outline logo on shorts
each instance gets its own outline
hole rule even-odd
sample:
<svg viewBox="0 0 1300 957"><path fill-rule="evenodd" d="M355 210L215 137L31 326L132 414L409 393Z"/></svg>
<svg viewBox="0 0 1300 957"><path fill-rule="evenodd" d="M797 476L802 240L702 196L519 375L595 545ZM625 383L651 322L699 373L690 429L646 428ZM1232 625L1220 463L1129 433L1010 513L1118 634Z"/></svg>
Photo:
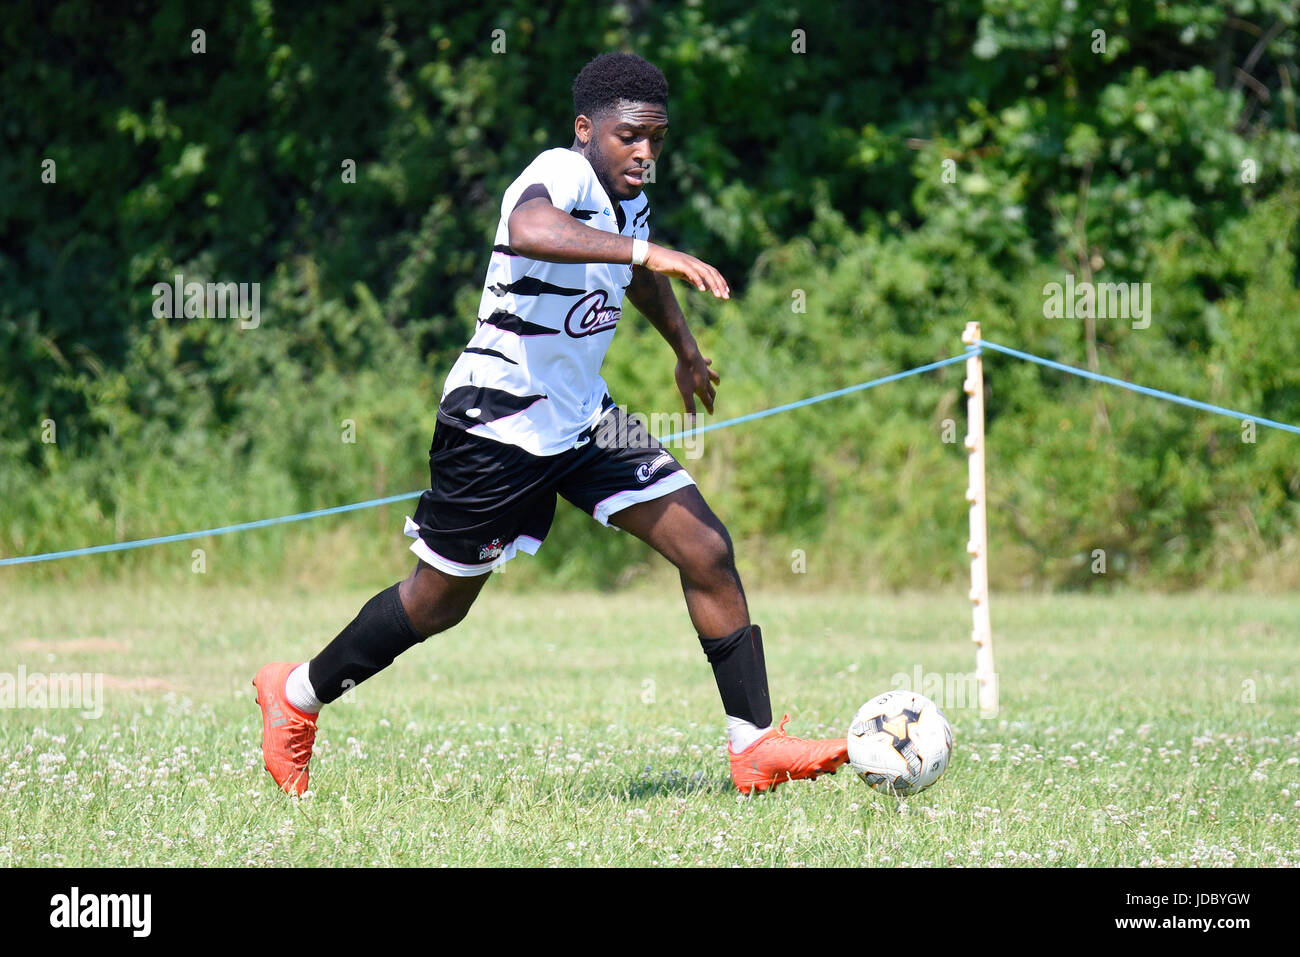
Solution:
<svg viewBox="0 0 1300 957"><path fill-rule="evenodd" d="M648 463L644 463L637 468L635 474L638 481L642 483L648 482L651 477L664 466L674 461L673 456L669 453L665 451L659 454L654 460Z"/></svg>
<svg viewBox="0 0 1300 957"><path fill-rule="evenodd" d="M479 560L483 561L495 559L502 554L504 547L500 539L495 537L491 542L480 546L479 553Z"/></svg>

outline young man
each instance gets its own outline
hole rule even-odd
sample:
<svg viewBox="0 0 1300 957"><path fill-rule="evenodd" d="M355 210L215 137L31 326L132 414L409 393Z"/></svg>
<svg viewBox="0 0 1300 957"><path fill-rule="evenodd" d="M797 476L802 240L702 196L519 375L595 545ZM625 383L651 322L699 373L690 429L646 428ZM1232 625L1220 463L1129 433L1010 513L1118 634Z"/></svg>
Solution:
<svg viewBox="0 0 1300 957"><path fill-rule="evenodd" d="M373 597L347 627L308 664L267 664L253 679L264 720L262 745L267 769L283 791L300 794L305 790L319 710L388 665L398 654L463 620L492 569L523 551L534 554L550 529L558 493L605 525L613 524L648 543L678 568L690 617L715 676L726 716L732 780L743 794L832 771L847 760L846 740L800 740L773 728L760 629L751 623L728 534L679 462L611 401L599 370L613 336L624 294L669 342L677 357L675 377L688 414L695 414L697 396L711 414L718 377L698 348L671 289L670 276L727 299L730 288L716 269L691 256L647 243L648 200L641 194L645 170L659 156L668 126L666 80L657 68L635 55L607 53L587 63L574 82L575 142L540 154L506 190L473 337L446 380L430 454L431 482L405 526L418 562L410 577Z"/></svg>

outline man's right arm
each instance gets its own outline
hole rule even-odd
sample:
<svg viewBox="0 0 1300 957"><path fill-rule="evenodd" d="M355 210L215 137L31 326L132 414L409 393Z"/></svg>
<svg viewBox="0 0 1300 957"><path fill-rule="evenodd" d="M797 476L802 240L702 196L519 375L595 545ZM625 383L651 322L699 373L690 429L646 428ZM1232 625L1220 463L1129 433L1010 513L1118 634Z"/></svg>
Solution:
<svg viewBox="0 0 1300 957"><path fill-rule="evenodd" d="M509 244L514 252L531 259L562 263L631 263L633 238L599 230L584 224L552 204L548 195L533 193L538 187L529 187L510 215L508 222Z"/></svg>
<svg viewBox="0 0 1300 957"><path fill-rule="evenodd" d="M564 263L611 263L628 265L632 262L633 237L607 232L585 225L552 204L544 189L540 193L532 192L538 187L528 187L511 213L507 223L510 248L518 254L535 260ZM729 298L729 286L715 268L694 257L649 243L645 268L690 282L702 291L707 289L720 298Z"/></svg>

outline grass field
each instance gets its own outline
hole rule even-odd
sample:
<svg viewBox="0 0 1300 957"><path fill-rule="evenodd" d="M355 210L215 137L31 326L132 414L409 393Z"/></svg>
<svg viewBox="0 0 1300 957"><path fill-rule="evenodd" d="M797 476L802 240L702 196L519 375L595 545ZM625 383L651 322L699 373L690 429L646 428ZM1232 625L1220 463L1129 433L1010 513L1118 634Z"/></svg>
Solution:
<svg viewBox="0 0 1300 957"><path fill-rule="evenodd" d="M733 791L727 776L720 709L711 675L674 588L609 595L524 593L490 587L463 626L418 647L323 714L309 793L298 802L279 794L261 765L259 717L249 680L260 663L308 658L376 589L324 593L274 588L25 588L0 582L0 672L102 673L104 715L90 720L75 709L15 707L0 714L0 866L19 865L1135 865L1300 866L1300 598L1246 596L995 596L993 611L1003 708L996 719L980 720L971 702L943 701L958 735L951 769L934 788L903 803L874 794L847 771L747 800ZM856 707L901 673L966 674L973 666L968 606L959 595L874 596L769 593L751 596L755 620L763 625L775 708L793 715L788 731L805 736L842 735Z"/></svg>

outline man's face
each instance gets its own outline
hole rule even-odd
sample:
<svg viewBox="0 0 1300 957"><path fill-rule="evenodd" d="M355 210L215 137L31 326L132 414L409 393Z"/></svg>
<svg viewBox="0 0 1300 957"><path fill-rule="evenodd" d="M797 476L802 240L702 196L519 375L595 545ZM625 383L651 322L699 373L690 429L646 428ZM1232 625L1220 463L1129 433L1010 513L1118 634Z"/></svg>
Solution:
<svg viewBox="0 0 1300 957"><path fill-rule="evenodd" d="M583 115L575 119L575 130L580 141L585 140L583 151L613 201L627 201L640 195L643 187L644 169L651 160L657 163L668 126L666 107L660 104L620 100L616 105L593 120Z"/></svg>

